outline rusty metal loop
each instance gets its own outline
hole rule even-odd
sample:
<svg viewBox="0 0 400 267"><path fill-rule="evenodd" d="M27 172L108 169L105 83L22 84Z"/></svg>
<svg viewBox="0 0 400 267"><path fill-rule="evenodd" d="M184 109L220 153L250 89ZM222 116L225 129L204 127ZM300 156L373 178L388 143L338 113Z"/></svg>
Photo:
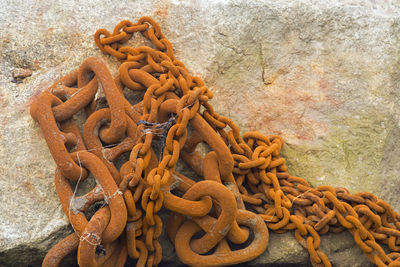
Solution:
<svg viewBox="0 0 400 267"><path fill-rule="evenodd" d="M101 140L109 144L114 143L120 140L123 136L125 132L126 126L126 116L124 110L123 101L123 97L117 87L112 76L102 60L95 58L87 58L82 64L79 71L78 76L78 84L85 85L89 82L87 77L93 72L101 85L105 94L107 98L108 104L111 110L111 120L110 127L99 132Z"/></svg>
<svg viewBox="0 0 400 267"><path fill-rule="evenodd" d="M180 258L183 263L193 266L205 266L209 267L214 266L223 266L237 264L249 261L257 257L264 252L268 244L268 231L264 223L260 217L248 211L243 210L239 210L236 219L239 224L243 224L255 232L254 239L249 246L243 249L233 251L227 250L227 247L223 248L219 246L214 254L208 255L201 255L192 250L191 241L193 236L201 229L198 225L193 222L189 221L183 224L181 228L179 229L175 239L175 248L179 258Z"/></svg>
<svg viewBox="0 0 400 267"><path fill-rule="evenodd" d="M195 200L200 198L204 196L210 196L218 202L221 207L221 213L218 218L211 232L206 234L201 238L192 242L192 248L198 253L202 254L207 252L215 246L229 231L236 216L236 212L237 208L235 198L231 191L221 184L217 183L213 181L200 181L194 185L184 194L183 198L191 200Z"/></svg>
<svg viewBox="0 0 400 267"><path fill-rule="evenodd" d="M79 238L76 233L72 233L66 237L50 249L46 255L43 261L42 266L45 267L54 267L59 266L59 265L64 257L76 250L79 244Z"/></svg>
<svg viewBox="0 0 400 267"><path fill-rule="evenodd" d="M79 179L84 179L88 174L86 170L82 168L73 161L64 144L64 136L58 128L57 123L52 113L52 108L53 106L61 103L61 100L47 92L43 92L31 106L30 109L31 116L41 125L42 130L50 151L57 166L64 175L73 181L77 181Z"/></svg>

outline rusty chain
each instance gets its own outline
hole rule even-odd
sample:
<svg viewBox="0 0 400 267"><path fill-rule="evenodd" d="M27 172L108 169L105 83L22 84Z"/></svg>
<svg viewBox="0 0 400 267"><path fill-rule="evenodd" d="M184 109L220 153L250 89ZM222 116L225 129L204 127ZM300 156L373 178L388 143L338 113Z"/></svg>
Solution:
<svg viewBox="0 0 400 267"><path fill-rule="evenodd" d="M76 250L79 266L124 266L128 256L137 260L136 266L156 266L162 261L162 248L158 240L163 230L163 222L157 213L163 208L173 211L165 228L169 238L175 245L176 253L182 262L191 266L224 266L250 261L264 252L268 244L268 229L280 233L293 230L297 240L309 253L312 266L332 266L329 260L319 247L320 235L348 230L370 261L379 266L400 266L400 216L389 204L370 193L350 194L347 189L328 186L311 187L305 179L289 175L284 159L279 155L284 142L280 136L266 136L256 132L249 132L241 136L238 127L232 120L216 113L209 102L213 96L200 78L191 76L183 64L174 57L172 46L162 33L158 24L150 17L141 17L136 24L125 19L117 25L112 33L102 28L95 33L95 42L102 52L122 60L118 75L113 78L101 59L87 58L78 69L62 78L41 94L31 106L31 115L39 124L57 167L55 173L55 186L64 211L75 231L56 245L47 253L42 266L57 266L67 254ZM175 167L180 158L205 180L196 181L176 171ZM133 47L123 46L137 31L149 40L155 48L148 46ZM90 175L96 180L96 186L84 195L76 196L77 185ZM133 104L123 95L127 90L144 91L143 101ZM82 109L87 117L81 134L75 116ZM162 143L161 155L157 155L152 147L156 139ZM200 143L206 144L210 151L204 156L196 149ZM102 107L97 96L101 89L108 105ZM388 245L390 253L386 254L378 242ZM88 211L95 213L87 220ZM235 244L242 246L235 250ZM119 168L118 161L123 163Z"/></svg>

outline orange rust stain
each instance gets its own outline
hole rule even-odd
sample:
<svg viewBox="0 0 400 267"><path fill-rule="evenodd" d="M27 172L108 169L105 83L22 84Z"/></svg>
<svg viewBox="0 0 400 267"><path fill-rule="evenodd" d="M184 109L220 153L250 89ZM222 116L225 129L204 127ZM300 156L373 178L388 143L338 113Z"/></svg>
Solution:
<svg viewBox="0 0 400 267"><path fill-rule="evenodd" d="M159 16L164 17L168 15L168 7L167 9L161 10L160 9L155 11L154 14Z"/></svg>
<svg viewBox="0 0 400 267"><path fill-rule="evenodd" d="M4 108L8 106L8 104L6 100L5 100L3 95L0 94L0 108Z"/></svg>
<svg viewBox="0 0 400 267"><path fill-rule="evenodd" d="M268 86L274 83L279 76L285 73L285 69L284 68L280 68L273 76L269 78L264 80L264 84Z"/></svg>
<svg viewBox="0 0 400 267"><path fill-rule="evenodd" d="M38 60L34 60L33 63L33 68L37 69L40 68L40 61Z"/></svg>
<svg viewBox="0 0 400 267"><path fill-rule="evenodd" d="M4 118L2 122L1 120L1 129L4 129L8 120L7 118ZM1 140L3 135L1 134L3 133L0 129L0 142ZM4 170L4 168L0 167L0 170ZM5 173L5 172L6 171L2 172Z"/></svg>
<svg viewBox="0 0 400 267"><path fill-rule="evenodd" d="M154 11L154 16L158 17L162 20L168 16L169 12L169 1L164 1L163 5L162 5Z"/></svg>
<svg viewBox="0 0 400 267"><path fill-rule="evenodd" d="M332 96L333 85L323 68L315 65L305 66L297 66L288 71L278 71L273 82L265 87L265 95L254 100L254 95L247 95L243 96L248 99L240 102L247 103L249 117L245 119L245 124L249 130L256 130L258 129L267 134L278 134L291 141L310 141L314 140L321 135L325 135L328 131L327 118L325 118L324 111L336 109L340 106L340 102ZM275 80L280 74L283 79Z"/></svg>
<svg viewBox="0 0 400 267"><path fill-rule="evenodd" d="M37 190L34 185L32 185L28 180L23 183L23 187L25 188L27 193L30 198L34 198L36 200L41 199L40 196L39 192Z"/></svg>

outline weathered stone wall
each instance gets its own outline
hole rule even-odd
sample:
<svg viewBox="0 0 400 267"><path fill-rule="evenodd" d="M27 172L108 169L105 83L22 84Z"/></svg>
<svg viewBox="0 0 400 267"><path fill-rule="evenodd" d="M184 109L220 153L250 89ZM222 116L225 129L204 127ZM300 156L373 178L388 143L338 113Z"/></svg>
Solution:
<svg viewBox="0 0 400 267"><path fill-rule="evenodd" d="M286 142L284 153L291 173L305 178L313 185L327 184L348 187L352 192L370 191L392 204L396 211L400 211L400 200L398 196L400 180L400 7L397 1L337 1L238 1L176 1L99 1L61 1L5 0L0 5L0 242L0 266L39 266L45 252L69 231L53 183L54 164L39 127L29 116L29 102L58 78L76 68L88 56L101 56L114 71L119 64L116 60L102 55L94 45L93 34L99 28L112 29L115 24L123 19L135 20L144 15L152 16L160 23L164 33L174 46L176 55L195 74L203 78L215 96L212 103L218 112L231 118L239 125L242 131L257 130L265 134L281 134ZM270 266L282 264L308 265L308 255L295 241L292 234L272 235L267 251L251 264ZM336 266L368 266L367 260L348 234L323 237L321 246ZM12 83L12 72L17 68L31 69L34 74L18 83ZM164 243L166 262L176 262L172 246L165 239Z"/></svg>

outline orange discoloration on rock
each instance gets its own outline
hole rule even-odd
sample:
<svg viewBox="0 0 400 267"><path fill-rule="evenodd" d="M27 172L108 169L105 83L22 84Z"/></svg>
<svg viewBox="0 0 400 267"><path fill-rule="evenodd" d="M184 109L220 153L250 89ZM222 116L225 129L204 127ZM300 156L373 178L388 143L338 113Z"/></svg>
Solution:
<svg viewBox="0 0 400 267"><path fill-rule="evenodd" d="M168 13L169 5L169 0L168 1L164 1L162 6L157 9L154 11L154 15L158 17L163 18L167 17L169 12Z"/></svg>
<svg viewBox="0 0 400 267"><path fill-rule="evenodd" d="M39 202L43 202L46 201L40 194L36 187L28 180L26 180L26 181L22 183L22 185L26 190L27 196L33 201Z"/></svg>
<svg viewBox="0 0 400 267"><path fill-rule="evenodd" d="M262 97L266 101L260 101L260 99L256 102L252 101L253 95L249 95L247 99L242 102L249 103L249 117L242 119L247 122L246 127L251 130L259 129L265 132L269 132L282 135L291 142L310 141L315 140L317 137L324 136L328 133L328 118L321 113L330 110L334 110L340 107L340 102L333 97L332 92L332 85L327 75L320 67L310 65L306 67L300 66L295 67L292 72L287 72L276 78L274 82L264 88Z"/></svg>
<svg viewBox="0 0 400 267"><path fill-rule="evenodd" d="M264 72L263 75L263 80L264 84L268 86L274 83L278 77L286 72L285 68L280 68L274 75L268 78L265 77Z"/></svg>
<svg viewBox="0 0 400 267"><path fill-rule="evenodd" d="M37 195L37 193L38 193L36 189L29 181L25 181L23 184L23 185L27 191L27 192L32 193L28 195L33 196Z"/></svg>
<svg viewBox="0 0 400 267"><path fill-rule="evenodd" d="M8 102L3 98L5 97L0 94L0 108L4 108L8 106Z"/></svg>

